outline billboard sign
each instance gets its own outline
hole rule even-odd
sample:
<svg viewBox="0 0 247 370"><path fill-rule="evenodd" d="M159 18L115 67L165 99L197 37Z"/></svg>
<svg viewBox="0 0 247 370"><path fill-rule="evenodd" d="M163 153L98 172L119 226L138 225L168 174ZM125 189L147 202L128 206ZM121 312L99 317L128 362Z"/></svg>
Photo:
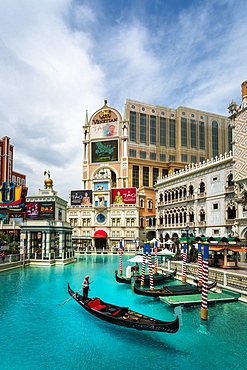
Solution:
<svg viewBox="0 0 247 370"><path fill-rule="evenodd" d="M27 188L21 185L17 185L16 186L14 182L3 182L1 187L0 188L0 211L7 211L18 212L25 211L25 197L27 194Z"/></svg>
<svg viewBox="0 0 247 370"><path fill-rule="evenodd" d="M137 198L136 193L136 188L125 188L123 189L112 189L112 204L115 205L135 205L136 203Z"/></svg>
<svg viewBox="0 0 247 370"><path fill-rule="evenodd" d="M118 140L112 140L110 141L109 141L92 142L91 150L92 152L92 163L101 162L105 162L118 161Z"/></svg>
<svg viewBox="0 0 247 370"><path fill-rule="evenodd" d="M106 123L94 125L91 126L91 130L90 133L91 139L96 139L119 136L119 128L118 123L114 123Z"/></svg>
<svg viewBox="0 0 247 370"><path fill-rule="evenodd" d="M98 183L94 183L94 189L95 191L99 191L108 190L108 182L96 182Z"/></svg>
<svg viewBox="0 0 247 370"><path fill-rule="evenodd" d="M55 202L32 202L26 204L26 211L27 219L42 220L54 220L55 218Z"/></svg>
<svg viewBox="0 0 247 370"><path fill-rule="evenodd" d="M92 205L92 190L75 190L71 191L71 198L70 196L71 201L71 205Z"/></svg>
<svg viewBox="0 0 247 370"><path fill-rule="evenodd" d="M14 222L16 223L14 224L21 224L23 222L24 218L24 214L22 213L17 213L13 214L9 214L9 222L10 224Z"/></svg>

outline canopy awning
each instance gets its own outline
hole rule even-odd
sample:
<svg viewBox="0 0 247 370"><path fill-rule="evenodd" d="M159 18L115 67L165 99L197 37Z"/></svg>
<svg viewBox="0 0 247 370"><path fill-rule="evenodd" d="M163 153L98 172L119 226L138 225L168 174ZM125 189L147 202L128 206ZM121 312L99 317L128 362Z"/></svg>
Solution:
<svg viewBox="0 0 247 370"><path fill-rule="evenodd" d="M232 246L227 246L229 245L223 246L217 246L209 245L209 250L212 251L216 251L229 250L235 252L247 252L247 249L245 248L240 248Z"/></svg>
<svg viewBox="0 0 247 370"><path fill-rule="evenodd" d="M107 231L102 230L98 230L94 233L94 237L103 238L105 238L109 235L105 232Z"/></svg>

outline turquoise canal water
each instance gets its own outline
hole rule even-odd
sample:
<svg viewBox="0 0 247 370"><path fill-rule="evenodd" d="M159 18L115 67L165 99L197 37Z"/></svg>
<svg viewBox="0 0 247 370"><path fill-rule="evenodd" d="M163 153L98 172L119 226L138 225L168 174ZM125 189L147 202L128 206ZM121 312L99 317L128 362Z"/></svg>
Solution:
<svg viewBox="0 0 247 370"><path fill-rule="evenodd" d="M81 257L77 262L66 266L46 267L30 267L0 273L0 333L1 353L0 368L5 370L44 369L71 369L96 370L136 369L145 370L156 369L203 370L247 369L246 356L247 331L246 304L240 302L214 305L209 307L209 319L207 323L200 321L200 307L182 308L182 324L179 331L175 334L137 331L113 325L94 317L84 310L72 299L62 306L56 306L68 299L67 286L68 281L74 290L80 290L83 277L88 273L92 282L90 296L98 296L106 301L124 306L159 319L170 321L174 319L174 310L157 299L135 295L128 285L115 283L114 272L119 266L118 256L98 256ZM126 260L131 257L123 256L123 267L129 264Z"/></svg>

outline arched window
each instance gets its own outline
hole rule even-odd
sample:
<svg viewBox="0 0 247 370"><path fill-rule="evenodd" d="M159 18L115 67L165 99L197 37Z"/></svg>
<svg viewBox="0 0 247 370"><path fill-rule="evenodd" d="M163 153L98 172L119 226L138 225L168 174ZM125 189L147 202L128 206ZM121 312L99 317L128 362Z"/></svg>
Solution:
<svg viewBox="0 0 247 370"><path fill-rule="evenodd" d="M202 182L200 184L199 191L200 189L200 193L204 193L205 191L205 184L206 183Z"/></svg>
<svg viewBox="0 0 247 370"><path fill-rule="evenodd" d="M236 217L236 209L234 205L230 205L232 206L228 206L227 211L227 218L230 219L235 219Z"/></svg>
<svg viewBox="0 0 247 370"><path fill-rule="evenodd" d="M190 185L189 188L189 195L193 195L194 189L193 190L193 185Z"/></svg>
<svg viewBox="0 0 247 370"><path fill-rule="evenodd" d="M190 211L189 216L189 222L194 222L194 212L192 211Z"/></svg>
<svg viewBox="0 0 247 370"><path fill-rule="evenodd" d="M232 172L228 177L227 180L227 184L230 188L230 186L234 186L233 176Z"/></svg>
<svg viewBox="0 0 247 370"><path fill-rule="evenodd" d="M215 157L219 155L218 148L218 125L217 121L213 121L212 124L212 151L213 157Z"/></svg>
<svg viewBox="0 0 247 370"><path fill-rule="evenodd" d="M202 208L202 211L201 209L199 215L200 219L200 223L201 222L205 221L206 217L205 219L205 212Z"/></svg>
<svg viewBox="0 0 247 370"><path fill-rule="evenodd" d="M143 208L144 208L144 200L142 198L140 201L140 207Z"/></svg>
<svg viewBox="0 0 247 370"><path fill-rule="evenodd" d="M180 213L180 222L182 225L183 221L183 215L181 211Z"/></svg>
<svg viewBox="0 0 247 370"><path fill-rule="evenodd" d="M232 151L232 127L229 123L228 128L228 151Z"/></svg>
<svg viewBox="0 0 247 370"><path fill-rule="evenodd" d="M163 202L163 195L164 194L160 193L160 202Z"/></svg>
<svg viewBox="0 0 247 370"><path fill-rule="evenodd" d="M149 227L153 226L152 225L152 218L149 218L148 223Z"/></svg>
<svg viewBox="0 0 247 370"><path fill-rule="evenodd" d="M163 225L163 216L160 216L159 221L160 225Z"/></svg>

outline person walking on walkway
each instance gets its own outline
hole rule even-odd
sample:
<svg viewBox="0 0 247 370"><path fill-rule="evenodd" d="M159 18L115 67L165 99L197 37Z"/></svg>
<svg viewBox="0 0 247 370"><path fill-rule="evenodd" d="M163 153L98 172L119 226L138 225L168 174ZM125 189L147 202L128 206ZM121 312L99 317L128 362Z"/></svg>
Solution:
<svg viewBox="0 0 247 370"><path fill-rule="evenodd" d="M1 254L2 259L2 263L4 263L5 257L5 253L3 251Z"/></svg>

